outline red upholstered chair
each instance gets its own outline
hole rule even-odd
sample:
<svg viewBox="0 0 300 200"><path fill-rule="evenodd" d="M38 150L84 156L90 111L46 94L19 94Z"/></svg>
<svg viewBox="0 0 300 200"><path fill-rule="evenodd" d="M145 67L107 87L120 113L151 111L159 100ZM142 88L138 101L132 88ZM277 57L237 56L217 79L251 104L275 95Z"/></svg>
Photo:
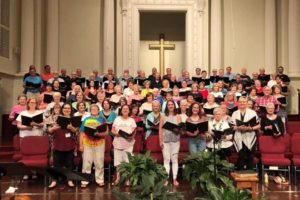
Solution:
<svg viewBox="0 0 300 200"><path fill-rule="evenodd" d="M295 133L300 133L300 121L289 121L286 123L287 133L290 133L288 134L293 135Z"/></svg>
<svg viewBox="0 0 300 200"><path fill-rule="evenodd" d="M157 135L151 135L147 138L146 143L146 151L150 151L150 155L159 163L161 164L163 163L163 159L162 150L159 143L159 136Z"/></svg>
<svg viewBox="0 0 300 200"><path fill-rule="evenodd" d="M295 180L297 180L297 176L296 176L298 171L300 171L298 168L300 165L300 137L298 136L293 135L292 139L291 140L291 152L293 156L292 159L294 167L295 176Z"/></svg>
<svg viewBox="0 0 300 200"><path fill-rule="evenodd" d="M290 170L291 160L286 158L285 156L286 148L286 142L284 138L284 137L275 138L271 136L261 136L259 139L259 149L261 154L262 172L263 175L265 170L273 170L269 168L265 168L265 166L275 166L279 168L275 170L282 171L287 171L289 175L289 182L291 179L290 180L291 175Z"/></svg>
<svg viewBox="0 0 300 200"><path fill-rule="evenodd" d="M182 160L188 156L189 155L189 151L188 138L186 137L181 137L180 140L180 146L178 158L179 163L183 161Z"/></svg>
<svg viewBox="0 0 300 200"><path fill-rule="evenodd" d="M135 141L133 149L133 153L136 154L138 154L142 152L143 150L143 138L144 138L142 134L140 133L136 133L135 137Z"/></svg>
<svg viewBox="0 0 300 200"><path fill-rule="evenodd" d="M48 165L48 156L49 144L49 140L48 136L30 136L22 138L20 148L22 156L22 159L18 161L28 166L31 167L47 167Z"/></svg>
<svg viewBox="0 0 300 200"><path fill-rule="evenodd" d="M113 149L112 141L112 137L108 135L108 136L105 137L105 148L104 163L105 167L104 169L108 170L108 178L109 176L108 180L110 183L111 177L112 160L112 147Z"/></svg>
<svg viewBox="0 0 300 200"><path fill-rule="evenodd" d="M22 155L20 151L20 139L19 135L15 135L13 138L13 145L14 153L12 157L12 160L17 161L21 160L22 156Z"/></svg>

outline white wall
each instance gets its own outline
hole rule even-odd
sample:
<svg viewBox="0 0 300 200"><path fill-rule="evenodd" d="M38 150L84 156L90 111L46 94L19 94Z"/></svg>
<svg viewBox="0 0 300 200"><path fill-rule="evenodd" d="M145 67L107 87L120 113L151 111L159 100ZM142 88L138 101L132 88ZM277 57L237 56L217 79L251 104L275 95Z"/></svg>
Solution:
<svg viewBox="0 0 300 200"><path fill-rule="evenodd" d="M102 67L101 34L102 36L101 24L102 24L100 16L102 11L101 6L101 0L64 0L59 2L59 66L69 69L68 71L70 74L71 69L75 69L79 67L83 69L84 75L88 75L94 68L99 69L99 71L102 71Z"/></svg>
<svg viewBox="0 0 300 200"><path fill-rule="evenodd" d="M248 67L248 70L250 73L257 70L259 67L263 67L265 62L264 57L265 52L264 45L265 43L264 38L265 31L264 22L265 18L264 16L265 0L223 0L223 66L231 65L234 71L240 72L240 67Z"/></svg>
<svg viewBox="0 0 300 200"><path fill-rule="evenodd" d="M181 70L184 66L185 60L184 61L185 49L185 42L181 41L167 41L169 42L164 42L166 43L175 44L175 50L166 50L165 53L165 68L170 67L172 68L172 72L177 75L181 74ZM158 44L158 40L156 41L141 41L140 44L140 69L144 70L147 76L151 74L152 67L156 67L159 71L159 50L150 50L149 48L149 44Z"/></svg>
<svg viewBox="0 0 300 200"><path fill-rule="evenodd" d="M10 20L10 49L9 47L10 53L10 58L8 58L0 57L0 72L6 72L4 73L14 74L19 72L20 59L18 54L15 54L14 50L17 48L20 48L20 0L11 0L10 3L10 11L11 15Z"/></svg>

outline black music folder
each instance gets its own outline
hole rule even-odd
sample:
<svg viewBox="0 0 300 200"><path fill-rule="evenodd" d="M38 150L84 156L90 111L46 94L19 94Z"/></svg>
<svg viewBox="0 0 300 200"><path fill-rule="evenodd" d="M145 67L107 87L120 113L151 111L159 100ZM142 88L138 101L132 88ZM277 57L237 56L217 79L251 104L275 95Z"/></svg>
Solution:
<svg viewBox="0 0 300 200"><path fill-rule="evenodd" d="M214 108L203 108L206 115L213 115Z"/></svg>
<svg viewBox="0 0 300 200"><path fill-rule="evenodd" d="M26 81L25 85L26 87L35 88L40 88L41 86L41 84L40 83L36 83L28 82Z"/></svg>
<svg viewBox="0 0 300 200"><path fill-rule="evenodd" d="M192 133L196 131L197 130L199 130L200 133L203 133L208 131L208 121L203 121L205 122L194 123L186 122L186 131L192 132Z"/></svg>
<svg viewBox="0 0 300 200"><path fill-rule="evenodd" d="M170 122L165 122L162 128L170 131L174 131L174 129L178 129L178 130L184 126L184 124L183 123L175 124L174 124Z"/></svg>
<svg viewBox="0 0 300 200"><path fill-rule="evenodd" d="M131 133L126 132L122 130L118 130L120 131L118 132L120 136L126 139L128 139L132 138L133 134Z"/></svg>
<svg viewBox="0 0 300 200"><path fill-rule="evenodd" d="M86 127L85 125L84 130L86 135L87 134L89 137L97 139L102 138L96 135L97 131L99 133L105 132L107 129L108 125L106 123L101 125L100 125L94 128L95 127Z"/></svg>
<svg viewBox="0 0 300 200"><path fill-rule="evenodd" d="M222 131L218 130L216 130L212 129L213 134L214 134L213 136L214 140L219 141L222 137L224 135L229 135L233 133L233 129L231 128L229 128Z"/></svg>
<svg viewBox="0 0 300 200"><path fill-rule="evenodd" d="M53 96L49 94L44 94L44 102L48 104L52 102L53 100Z"/></svg>
<svg viewBox="0 0 300 200"><path fill-rule="evenodd" d="M280 102L282 104L287 104L287 101L285 96L277 98L278 102Z"/></svg>
<svg viewBox="0 0 300 200"><path fill-rule="evenodd" d="M71 122L72 126L76 127L80 127L81 125L82 116L78 116L70 117L72 118L62 116L58 116L57 120L57 124L62 128L66 129L69 124L70 124Z"/></svg>
<svg viewBox="0 0 300 200"><path fill-rule="evenodd" d="M250 121L244 122L240 120L236 119L236 124L239 128L239 126L244 126L242 125L247 126L248 126L252 127L256 125L257 125L257 120L255 115L254 117L249 120Z"/></svg>
<svg viewBox="0 0 300 200"><path fill-rule="evenodd" d="M29 126L31 126L31 122L34 122L38 124L43 122L43 113L36 115L32 117L23 116L23 114L21 117L22 121L22 125Z"/></svg>
<svg viewBox="0 0 300 200"><path fill-rule="evenodd" d="M234 112L239 109L237 108L239 107L235 106L230 108L228 107L227 106L228 111L228 115L230 115L231 116L233 112Z"/></svg>
<svg viewBox="0 0 300 200"><path fill-rule="evenodd" d="M283 93L289 92L288 91L288 87L286 86L282 86L281 89Z"/></svg>
<svg viewBox="0 0 300 200"><path fill-rule="evenodd" d="M132 99L132 103L130 104L137 104L141 105L142 104L144 100L143 99L139 100L135 99Z"/></svg>
<svg viewBox="0 0 300 200"><path fill-rule="evenodd" d="M150 110L143 110L143 115L147 116L147 115L153 111Z"/></svg>

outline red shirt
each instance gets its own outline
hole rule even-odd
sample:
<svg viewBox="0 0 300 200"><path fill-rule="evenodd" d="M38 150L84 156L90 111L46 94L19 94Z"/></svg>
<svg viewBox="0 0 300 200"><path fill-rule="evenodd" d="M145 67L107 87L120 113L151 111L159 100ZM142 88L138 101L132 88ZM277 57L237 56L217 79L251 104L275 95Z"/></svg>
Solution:
<svg viewBox="0 0 300 200"><path fill-rule="evenodd" d="M207 89L202 89L204 90L199 90L199 91L202 95L203 99L207 99L207 97L209 93Z"/></svg>
<svg viewBox="0 0 300 200"><path fill-rule="evenodd" d="M54 149L60 151L69 151L74 150L76 146L75 141L75 139L71 136L73 136L70 130L60 128L54 132L54 139L53 143L54 145Z"/></svg>
<svg viewBox="0 0 300 200"><path fill-rule="evenodd" d="M42 81L48 82L49 79L53 78L53 74L51 73L42 73L41 76Z"/></svg>

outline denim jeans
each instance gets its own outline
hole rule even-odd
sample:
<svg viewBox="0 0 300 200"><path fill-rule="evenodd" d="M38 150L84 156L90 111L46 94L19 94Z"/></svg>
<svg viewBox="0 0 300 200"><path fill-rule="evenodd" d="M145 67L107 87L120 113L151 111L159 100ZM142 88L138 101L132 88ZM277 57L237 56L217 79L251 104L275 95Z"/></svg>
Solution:
<svg viewBox="0 0 300 200"><path fill-rule="evenodd" d="M206 141L202 139L198 138L189 138L189 152L192 153L198 152L200 151L204 151L206 148Z"/></svg>

